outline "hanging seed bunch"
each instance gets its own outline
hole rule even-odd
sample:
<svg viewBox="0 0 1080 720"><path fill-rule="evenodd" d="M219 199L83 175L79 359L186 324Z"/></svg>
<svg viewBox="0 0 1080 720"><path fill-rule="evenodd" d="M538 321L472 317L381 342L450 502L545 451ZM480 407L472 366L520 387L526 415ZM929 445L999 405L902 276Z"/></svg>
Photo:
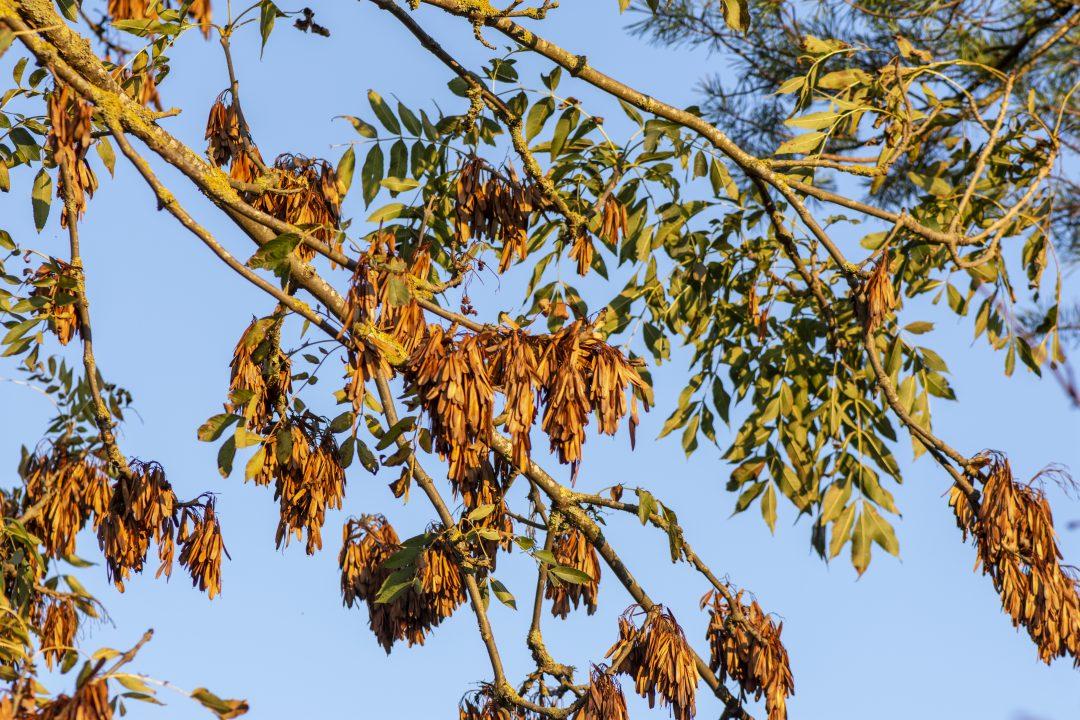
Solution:
<svg viewBox="0 0 1080 720"><path fill-rule="evenodd" d="M51 700L34 716L36 720L111 720L114 711L108 696L107 679L95 679L83 684L72 697L61 693Z"/></svg>
<svg viewBox="0 0 1080 720"><path fill-rule="evenodd" d="M280 348L281 317L273 316L251 321L237 344L230 365L230 402L225 405L230 412L240 413L245 417L248 428L261 432L271 424L275 410L279 411L286 405L288 396L291 391L291 359Z"/></svg>
<svg viewBox="0 0 1080 720"><path fill-rule="evenodd" d="M78 629L78 619L74 604L70 599L60 598L52 601L47 607L40 632L40 645L42 654L47 667L51 670L55 663L59 662L68 649L72 648L75 636Z"/></svg>
<svg viewBox="0 0 1080 720"><path fill-rule="evenodd" d="M77 288L76 270L72 265L55 258L51 258L36 269L28 281L32 287L29 294L31 298L38 298L39 305L35 309L36 314L47 321L49 327L61 345L67 345L77 332L81 332L81 320L75 304Z"/></svg>
<svg viewBox="0 0 1080 720"><path fill-rule="evenodd" d="M410 354L424 337L427 327L423 309L417 304L410 291L408 302L403 303L392 295L393 283L402 282L410 287L428 280L431 272L431 257L429 251L425 248L414 251L412 258L405 272L396 272L397 267L405 268L405 260L394 248L394 236L390 233L382 233L388 237L387 245L390 249L382 260L376 285L379 289L379 316L377 324L379 330L386 333L399 345L406 355Z"/></svg>
<svg viewBox="0 0 1080 720"><path fill-rule="evenodd" d="M617 431L619 421L627 413L626 390L645 392L646 387L634 365L594 333L592 327L580 319L552 335L540 367L540 375L547 378L541 395L545 410L541 428L548 434L552 450L563 464L571 464L575 474L581 458L589 412L595 412L601 433L612 435ZM631 397L629 426L632 446L638 421L636 394Z"/></svg>
<svg viewBox="0 0 1080 720"><path fill-rule="evenodd" d="M208 117L204 136L208 143L207 153L212 163L220 168L229 165L236 155L243 154L245 146L250 143L250 135L234 102L231 90L224 90L215 100L211 107Z"/></svg>
<svg viewBox="0 0 1080 720"><path fill-rule="evenodd" d="M586 276L592 264L595 254L595 246L591 235L583 229L581 229L574 233L569 243L571 248L569 255L576 263L576 270L579 276Z"/></svg>
<svg viewBox="0 0 1080 720"><path fill-rule="evenodd" d="M306 552L309 556L322 547L321 529L324 523L327 509L340 509L344 495L345 473L340 463L339 448L329 428L320 431L311 417L303 417L292 429L301 429L298 438L296 433L290 433L292 440L291 452L286 462L278 462L275 475L275 499L279 501L280 518L276 536L276 546L287 545L291 538L301 539L307 533Z"/></svg>
<svg viewBox="0 0 1080 720"><path fill-rule="evenodd" d="M475 334L456 339L437 325L432 325L407 362L404 371L420 405L428 416L435 449L449 463L449 476L456 488L469 474L478 470L482 459L488 452L486 445L492 431L494 389L484 360L483 339Z"/></svg>
<svg viewBox="0 0 1080 720"><path fill-rule="evenodd" d="M159 463L133 461L128 470L114 484L107 511L98 526L98 541L104 554L109 578L122 592L126 578L133 572L141 572L151 541L158 544L160 565L157 574L169 575L171 570L177 499Z"/></svg>
<svg viewBox="0 0 1080 720"><path fill-rule="evenodd" d="M787 720L786 701L794 692L794 684L787 652L781 640L782 622L776 626L755 600L744 605L741 590L735 597L746 623L736 623L732 617L732 608L725 597L714 591L702 597L702 608L711 603L711 615L706 637L711 650L710 667L723 680L729 677L739 684L743 692L759 700L764 695L769 720ZM754 634L749 633L747 625L752 629Z"/></svg>
<svg viewBox="0 0 1080 720"><path fill-rule="evenodd" d="M348 520L343 527L343 545L339 557L343 603L351 608L359 600L367 605L369 616L369 626L388 655L395 641L406 640L413 643L410 631L416 627L421 614L418 598L414 589L410 588L390 602L378 603L376 599L380 590L393 571L385 566L386 561L401 549L396 531L382 515L374 515ZM423 630L417 642L423 643Z"/></svg>
<svg viewBox="0 0 1080 720"><path fill-rule="evenodd" d="M628 720L628 715L625 697L618 681L608 672L604 666L593 665L590 675L590 681L584 702L575 714L572 720Z"/></svg>
<svg viewBox="0 0 1080 720"><path fill-rule="evenodd" d="M1003 609L1012 617L1014 626L1025 628L1036 645L1040 659L1048 664L1057 657L1072 656L1075 666L1080 666L1080 587L1076 578L1062 566L1050 507L1043 491L1033 484L1025 484L1015 481L1007 458L1001 453L988 451L973 459L984 468L974 475L983 483L982 503L976 512L964 492L954 486L949 500L965 538L970 534L977 548L977 563L991 579L1001 598Z"/></svg>
<svg viewBox="0 0 1080 720"><path fill-rule="evenodd" d="M580 601L584 601L588 614L592 615L597 610L597 601L601 572L599 558L594 547L588 542L583 533L574 528L568 528L557 536L553 543L551 551L559 564L581 571L591 578L589 582L578 583L560 582L556 584L549 571L545 596L553 601L551 609L553 615L565 619L568 615L572 605L576 610Z"/></svg>
<svg viewBox="0 0 1080 720"><path fill-rule="evenodd" d="M404 261L398 257L393 233L380 231L372 235L368 251L358 259L347 297L343 327L354 333L356 324L364 325L365 334L351 342L346 362L346 394L350 399L356 412L362 407L366 390L366 383L381 371L386 377L392 373L391 362L397 363L407 358L426 333L427 327L422 310L411 297L406 304L395 304L391 297L391 283L403 281L394 276L393 266L404 269ZM416 252L407 273L408 277L425 279L430 272L431 261L427 250Z"/></svg>
<svg viewBox="0 0 1080 720"><path fill-rule="evenodd" d="M459 488L464 506L462 526L465 530L477 530L482 538L478 548L481 554L477 560L482 564L490 564L490 569L495 570L498 549L509 550L513 541L514 528L505 499L507 485L500 480L494 468L488 459L484 458L478 471L470 474L461 482ZM470 517L474 511L480 511L476 517Z"/></svg>
<svg viewBox="0 0 1080 720"><path fill-rule="evenodd" d="M428 529L428 535L435 538L424 550L417 565L417 580L420 598L429 616L435 620L429 624L435 626L450 615L467 599L456 552L445 535L445 527L440 524L435 524Z"/></svg>
<svg viewBox="0 0 1080 720"><path fill-rule="evenodd" d="M457 242L464 247L474 238L501 245L499 272L505 272L513 262L515 254L521 261L526 258L528 251L528 238L527 231L532 211L540 209L539 195L532 186L521 183L514 169L509 166L506 177L502 175L475 154L462 164L456 184L456 201L454 210Z"/></svg>
<svg viewBox="0 0 1080 720"><path fill-rule="evenodd" d="M531 431L537 415L537 396L542 383L539 367L541 352L534 337L516 328L499 334L498 342L491 348L491 379L493 384L502 391L505 398L504 414L506 418L505 427L512 440L514 465L519 468L527 468L530 462L531 444Z"/></svg>
<svg viewBox="0 0 1080 720"><path fill-rule="evenodd" d="M88 197L92 197L98 185L97 180L86 159L86 155L92 143L91 126L93 107L90 103L83 101L70 86L59 84L48 96L47 107L50 128L46 143L57 165L65 167L72 181L71 192L76 213L76 221L82 218ZM66 196L67 188L62 174L57 182L57 196L62 199ZM65 203L61 212L61 226L66 228L71 220Z"/></svg>
<svg viewBox="0 0 1080 720"><path fill-rule="evenodd" d="M895 292L889 268L888 252L886 252L856 293L856 307L857 313L867 332L872 332L878 328L897 304Z"/></svg>
<svg viewBox="0 0 1080 720"><path fill-rule="evenodd" d="M459 720L527 720L529 716L524 709L517 707L507 707L499 704L495 696L494 690L490 684L484 683L477 689L466 694L459 703Z"/></svg>
<svg viewBox="0 0 1080 720"><path fill-rule="evenodd" d="M351 608L357 600L373 599L391 572L382 564L400 549L400 541L392 526L383 515L365 515L358 518L349 518L343 526L343 544L338 558L341 571L341 587L344 604Z"/></svg>
<svg viewBox="0 0 1080 720"><path fill-rule="evenodd" d="M217 97L209 112L204 138L208 141L207 153L212 163L219 167L229 166L229 178L244 183L254 183L262 174L263 159L251 136L250 129L246 123L230 89L226 89ZM251 203L255 202L256 195L249 195L245 198Z"/></svg>
<svg viewBox="0 0 1080 720"><path fill-rule="evenodd" d="M181 548L179 562L190 574L193 585L213 599L221 590L221 570L222 556L227 554L223 542L220 524L215 512L214 499L207 500L200 513L194 508L184 508L177 536Z"/></svg>
<svg viewBox="0 0 1080 720"><path fill-rule="evenodd" d="M613 194L609 194L603 204L602 215L599 236L608 244L613 246L617 245L620 237L625 238L627 233L628 225L628 218L626 208Z"/></svg>
<svg viewBox="0 0 1080 720"><path fill-rule="evenodd" d="M61 444L54 444L48 453L37 453L26 456L21 469L25 485L25 509L44 501L42 509L27 525L28 530L40 539L47 555L57 558L73 555L76 550L76 536L92 516L101 519L107 507L110 493L107 477L100 462L96 457Z"/></svg>
<svg viewBox="0 0 1080 720"><path fill-rule="evenodd" d="M285 222L295 225L312 227L312 234L318 239L335 246L339 246L337 227L340 221L340 208L341 198L337 188L337 178L335 170L327 161L293 154L282 154L275 160L274 167L281 192L267 192L257 197L252 203L254 207ZM296 249L297 256L305 262L314 259L315 250L302 242Z"/></svg>
<svg viewBox="0 0 1080 720"><path fill-rule="evenodd" d="M415 580L405 589L384 602L377 601L380 591L391 575L403 571L389 568L385 565L402 547L392 526L381 516L364 516L358 520L350 519L343 528L343 546L339 556L343 602L350 607L358 600L365 601L369 612L369 624L378 641L389 655L395 641L407 641L410 646L423 643L428 632L451 614L465 599L463 584L450 547L442 538L442 526L434 526L428 530L436 538L419 553L414 564Z"/></svg>
<svg viewBox="0 0 1080 720"><path fill-rule="evenodd" d="M608 651L606 657L611 658L613 667L634 679L636 693L648 700L650 708L654 707L658 695L664 704L669 705L675 720L691 720L696 713L695 696L698 679L694 652L687 643L684 633L669 610L658 605L648 612L634 604L619 618L619 640ZM644 619L640 627L636 626L636 617L643 615Z"/></svg>

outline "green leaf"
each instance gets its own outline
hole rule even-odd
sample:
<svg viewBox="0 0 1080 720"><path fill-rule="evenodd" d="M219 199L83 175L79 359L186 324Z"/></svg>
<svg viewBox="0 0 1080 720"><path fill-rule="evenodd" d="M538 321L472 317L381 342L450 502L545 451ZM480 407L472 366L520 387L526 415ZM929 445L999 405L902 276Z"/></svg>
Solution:
<svg viewBox="0 0 1080 720"><path fill-rule="evenodd" d="M376 446L376 450L381 451L387 448L392 444L405 432L412 430L415 426L416 418L412 416L402 418L383 434Z"/></svg>
<svg viewBox="0 0 1080 720"><path fill-rule="evenodd" d="M594 580L590 575L578 569L558 564L555 564L549 567L549 572L561 580L574 584L590 583Z"/></svg>
<svg viewBox="0 0 1080 720"><path fill-rule="evenodd" d="M887 552L895 556L899 556L899 544L894 529L890 523L882 517L872 505L865 505L863 513L869 528L870 533L874 541Z"/></svg>
<svg viewBox="0 0 1080 720"><path fill-rule="evenodd" d="M45 227L50 211L52 196L52 179L43 168L37 174L34 180L31 194L34 220L36 229L40 232Z"/></svg>
<svg viewBox="0 0 1080 720"><path fill-rule="evenodd" d="M368 446L361 440L357 439L357 456L360 461L362 466L372 474L375 474L379 468L378 462L374 454Z"/></svg>
<svg viewBox="0 0 1080 720"><path fill-rule="evenodd" d="M221 413L213 416L197 429L197 437L200 441L207 442L212 442L218 439L227 427L243 418L241 416L231 413Z"/></svg>
<svg viewBox="0 0 1080 720"><path fill-rule="evenodd" d="M348 192L351 186L353 178L355 166L355 150L351 145L342 156L338 163L336 170L337 184L337 189L340 196L344 197Z"/></svg>
<svg viewBox="0 0 1080 720"><path fill-rule="evenodd" d="M808 113L785 120L785 124L802 129L818 130L829 127L843 114L835 111L822 111L820 112Z"/></svg>
<svg viewBox="0 0 1080 720"><path fill-rule="evenodd" d="M733 514L736 514L745 511L753 502L765 489L767 483L763 481L752 484L747 490L742 492L737 500Z"/></svg>
<svg viewBox="0 0 1080 720"><path fill-rule="evenodd" d="M831 533L829 551L829 559L835 558L840 552L851 536L855 515L855 505L849 505L841 512L833 524Z"/></svg>
<svg viewBox="0 0 1080 720"><path fill-rule="evenodd" d="M247 713L249 709L248 703L243 700L222 699L205 688L196 688L191 694L192 698L214 713L220 720L229 720Z"/></svg>
<svg viewBox="0 0 1080 720"><path fill-rule="evenodd" d="M479 506L467 514L466 518L472 522L476 522L483 519L491 514L496 508L496 504L484 504Z"/></svg>
<svg viewBox="0 0 1080 720"><path fill-rule="evenodd" d="M394 134L401 135L401 127L391 109L381 97L378 93L373 90L369 90L368 95L369 102L376 116L387 129Z"/></svg>
<svg viewBox="0 0 1080 720"><path fill-rule="evenodd" d="M275 22L278 17L284 17L284 15L271 0L261 0L260 5L260 20L259 24L261 39L261 47L260 54L262 53L274 28Z"/></svg>
<svg viewBox="0 0 1080 720"><path fill-rule="evenodd" d="M844 507L852 492L852 484L849 482L835 483L827 488L822 501L821 506L820 524L825 525L837 519L840 515Z"/></svg>
<svg viewBox="0 0 1080 720"><path fill-rule="evenodd" d="M346 119L350 121L357 133L363 137L373 139L377 137L377 131L374 126L357 117L348 115L337 116Z"/></svg>
<svg viewBox="0 0 1080 720"><path fill-rule="evenodd" d="M332 433L340 433L350 429L355 421L355 414L351 411L346 411L337 416L330 424L329 428Z"/></svg>
<svg viewBox="0 0 1080 720"><path fill-rule="evenodd" d="M245 480L250 480L261 472L265 464L266 458L266 448L263 446L256 451L248 461L245 467Z"/></svg>
<svg viewBox="0 0 1080 720"><path fill-rule="evenodd" d="M410 178L388 177L379 182L383 187L395 192L401 192L417 188L421 184L417 181Z"/></svg>
<svg viewBox="0 0 1080 720"><path fill-rule="evenodd" d="M107 137L101 136L95 145L96 151L110 175L114 176L116 157L113 148Z"/></svg>
<svg viewBox="0 0 1080 720"><path fill-rule="evenodd" d="M57 0L57 4L59 7L61 14L67 19L73 22L78 21L78 10L82 0Z"/></svg>
<svg viewBox="0 0 1080 720"><path fill-rule="evenodd" d="M247 260L247 266L257 269L275 270L286 264L288 259L299 243L301 238L293 233L284 233L269 241L258 249L252 257Z"/></svg>
<svg viewBox="0 0 1080 720"><path fill-rule="evenodd" d="M873 529L867 518L866 505L860 514L855 524L852 538L852 544L851 555L852 563L859 577L865 572L869 565L871 558L871 544L873 537Z"/></svg>
<svg viewBox="0 0 1080 720"><path fill-rule="evenodd" d="M412 569L407 568L397 570L389 575L383 583L375 598L376 603L383 604L391 602L407 590L413 585L415 578Z"/></svg>
<svg viewBox="0 0 1080 720"><path fill-rule="evenodd" d="M390 203L378 209L367 218L367 221L373 223L379 223L400 217L405 209L404 203Z"/></svg>
<svg viewBox="0 0 1080 720"><path fill-rule="evenodd" d="M490 582L492 591L495 595L503 604L516 610L516 602L514 597L507 589L504 584L495 578L491 578Z"/></svg>
<svg viewBox="0 0 1080 720"><path fill-rule="evenodd" d="M796 136L781 144L774 153L778 155L783 154L799 154L808 153L817 148L826 135L821 132L816 131Z"/></svg>
<svg viewBox="0 0 1080 720"><path fill-rule="evenodd" d="M542 99L532 106L527 115L525 125L525 136L527 141L530 141L540 133L543 127L546 122L554 112L554 98L547 97Z"/></svg>
<svg viewBox="0 0 1080 720"><path fill-rule="evenodd" d="M232 471L236 450L236 445L235 438L231 436L220 446L217 456L217 463L219 472L223 478L228 478Z"/></svg>
<svg viewBox="0 0 1080 720"><path fill-rule="evenodd" d="M368 206L378 193L384 170L384 156L380 146L375 143L368 154L362 168L361 176L365 206Z"/></svg>
<svg viewBox="0 0 1080 720"><path fill-rule="evenodd" d="M750 15L747 0L722 0L722 9L725 22L730 28L740 33L744 33L748 30L750 23Z"/></svg>
<svg viewBox="0 0 1080 720"><path fill-rule="evenodd" d="M769 528L771 533L775 533L775 526L777 515L777 502L775 486L770 482L760 503L762 516Z"/></svg>
<svg viewBox="0 0 1080 720"><path fill-rule="evenodd" d="M657 502L650 492L642 488L638 488L636 492L638 499L638 516L642 525L648 524L649 516L657 511Z"/></svg>

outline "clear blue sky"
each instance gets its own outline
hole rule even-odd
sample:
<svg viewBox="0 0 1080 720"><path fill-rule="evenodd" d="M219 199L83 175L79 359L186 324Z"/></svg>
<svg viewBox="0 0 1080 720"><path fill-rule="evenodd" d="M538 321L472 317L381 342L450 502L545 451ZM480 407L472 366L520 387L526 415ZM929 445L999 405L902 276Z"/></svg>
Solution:
<svg viewBox="0 0 1080 720"><path fill-rule="evenodd" d="M471 614L465 608L432 635L425 648L396 648L388 659L368 631L366 612L341 607L336 561L342 513L332 513L325 528L326 550L311 559L298 546L275 552L276 505L268 491L217 476L214 447L195 442L195 428L222 405L233 344L251 316L272 306L155 207L150 194L121 157L116 179L104 177L82 232L98 358L106 377L133 391L137 410L120 438L128 454L162 462L182 498L216 490L228 549L223 596L211 602L190 587L181 570L170 584L146 576L133 580L122 596L107 586L100 566L83 573L117 624L92 627L86 644L127 647L149 626L157 631L138 668L183 687L208 686L223 696L249 698L257 720L308 717L454 717L459 696L489 672ZM809 526L783 506L775 538L754 511L730 519L735 498L723 489L729 470L715 449L704 448L686 462L675 439L652 442L686 373L677 361L654 371L660 407L644 419L637 451L631 454L625 439L589 440L579 486L586 490L614 484L647 485L678 511L693 545L719 573L754 591L764 607L781 615L796 682L791 718L896 720L917 717L983 720L1066 720L1080 716L1080 683L1070 664L1040 665L1028 638L1011 627L987 578L973 573L974 550L962 544L943 496L947 478L928 458L912 463L907 441L898 450L907 483L897 490L902 560L876 553L869 572L858 582L845 557L828 567L809 551ZM262 62L255 42L239 40L237 58L246 111L265 156L297 151L336 159L355 133L334 114L367 115L366 89L397 95L414 109L436 96L445 109L458 107L444 88L449 76L389 17L364 2L318 2L318 20L334 31L329 40L300 34L285 26L277 28ZM1080 468L1080 420L1052 381L1000 375L1003 359L970 342L969 324L944 317L932 339L950 362L960 403L935 402L936 426L951 443L969 453L990 447L1008 451L1017 475L1028 476L1050 461ZM614 0L567 0L543 27L550 38L587 54L595 66L679 105L694 102L694 82L707 71L725 71L721 59L654 48L624 34ZM706 619L696 605L706 587L688 567L670 565L664 539L631 518L611 517L607 532L656 599L670 605L700 651ZM200 151L207 108L226 82L219 48L192 34L177 47L163 98L188 110L165 124ZM616 636L615 617L631 600L609 577L597 616L545 621L545 634L556 657L582 667L599 660ZM13 482L20 443L34 444L51 409L40 394L0 381L0 448ZM371 476L355 466L349 470L347 513L386 511L403 534L418 532L430 517L420 497L402 509L385 488L392 475ZM0 224L25 244L43 241L58 255L66 252L55 215L39 240L31 240L30 173L14 171L15 192L0 197ZM513 679L530 670L522 647L528 616L494 604L491 615ZM439 39L474 66L483 55L466 24L426 12ZM252 249L213 209L187 191L178 193L239 257ZM1080 560L1080 532L1063 530L1080 512L1076 502L1055 493L1053 499L1066 559ZM500 577L526 606L531 595L532 562L521 557L500 563ZM205 711L177 696L166 710L132 706L134 718L204 718ZM521 302L519 284L490 282L476 296L509 308ZM719 706L700 693L699 718L717 717ZM666 716L633 699L634 718ZM565 79L562 91L589 100L590 91ZM338 383L334 369L317 386L328 395ZM366 216L354 195L345 209L360 220ZM618 109L600 104L595 112L616 120ZM174 172L163 177L177 191L185 186ZM89 535L82 555L96 557Z"/></svg>

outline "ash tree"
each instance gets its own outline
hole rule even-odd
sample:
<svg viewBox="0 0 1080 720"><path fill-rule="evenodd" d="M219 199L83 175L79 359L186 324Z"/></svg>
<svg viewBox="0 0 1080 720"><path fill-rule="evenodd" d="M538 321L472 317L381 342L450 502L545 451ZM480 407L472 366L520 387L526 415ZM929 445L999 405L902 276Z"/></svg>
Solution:
<svg viewBox="0 0 1080 720"><path fill-rule="evenodd" d="M212 599L221 591L227 553L212 486L191 500L178 497L162 464L126 454L116 432L134 400L96 361L79 231L117 163L128 163L189 238L265 295L236 341L222 408L197 429L198 440L216 444L220 482L249 483L278 502L277 546L339 554L342 602L367 617L373 639L387 651L421 643L454 613L471 613L490 662L458 706L461 720L625 720L630 692L684 720L698 715L784 720L795 684L776 612L699 555L659 483L600 487L590 474L589 434L624 435L632 447L640 414L655 408L687 453L711 453L733 465L727 490L772 528L782 503L807 516L813 550L826 562L845 554L861 576L876 551L897 555L896 452L909 446L940 469L924 492L942 493L1007 619L1028 634L1038 660L1080 659L1080 601L1076 576L1061 555L1043 484L1066 476L1014 477L1004 448L957 448L933 428L930 399L955 400L944 358L920 339L937 321L961 317L974 337L999 352L1005 376L1019 368L1056 378L1072 393L1058 321L1064 294L1057 245L1076 244L1076 186L1064 163L1077 148L1076 54L1080 8L1068 1L621 0L610 5L644 38L678 47L705 46L732 60L737 73L702 78L700 106L680 108L636 89L633 80L545 37L544 19L573 11L552 0L357 0L366 22L399 26L446 70L447 92L420 108L391 100L393 87L340 99L350 141L342 155L325 159L259 143L259 118L246 115L231 42L250 33L272 54L272 33L305 32L310 42L350 29L322 25L318 9L199 0L0 0L0 51L15 59L13 80L0 100L0 189L30 205L38 231L60 224L68 247L52 256L37 236L0 232L4 361L53 397L57 414L18 459L18 481L2 492L3 613L0 617L0 719L106 720L169 686L130 669L150 634L127 651L81 648L79 626L104 611L72 573L94 554L118 589L144 569L185 574ZM627 550L606 541L602 524L626 513L641 522L641 542L663 543L700 593L707 634L690 637ZM631 599L589 668L573 668L548 651L541 627L597 610L601 582ZM200 35L219 58L221 93L209 107L170 107L170 53L179 39ZM508 641L488 619L491 598L532 614L526 644L535 666L525 677L510 677L501 659ZM519 309L469 299L477 277L504 274L525 279ZM346 481L370 472L390 482L382 507L353 507ZM202 688L183 692L223 719L245 714L249 706ZM177 113L206 115L205 144L187 144L169 129ZM431 509L426 527L394 526L395 512L410 494ZM685 384L654 388L650 367L686 362ZM510 563L535 567L534 586L509 588L498 575ZM476 42L488 60L469 68L449 48ZM188 209L164 178L202 193L207 206ZM64 692L47 688L43 673L56 669L71 681ZM350 513L341 531L325 527L328 510ZM217 235L203 224L209 212L231 222ZM613 110L627 132L607 130L602 114Z"/></svg>

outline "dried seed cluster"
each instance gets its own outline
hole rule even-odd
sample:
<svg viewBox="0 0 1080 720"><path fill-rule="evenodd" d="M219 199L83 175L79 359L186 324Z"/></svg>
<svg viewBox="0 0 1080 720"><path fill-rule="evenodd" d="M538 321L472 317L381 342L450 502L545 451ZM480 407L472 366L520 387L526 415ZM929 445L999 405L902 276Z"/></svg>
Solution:
<svg viewBox="0 0 1080 720"><path fill-rule="evenodd" d="M570 611L571 602L576 609L580 601L584 601L588 614L592 615L597 610L597 601L601 571L598 554L582 533L574 528L569 528L557 536L552 545L551 552L559 564L581 571L591 578L589 582L577 583L559 582L551 578L550 572L545 593L546 597L553 600L551 611L557 617L566 618Z"/></svg>
<svg viewBox="0 0 1080 720"><path fill-rule="evenodd" d="M227 89L218 96L211 107L206 125L205 138L208 142L207 154L212 162L219 167L229 166L229 175L231 179L244 183L253 183L261 176L264 163L261 155L251 136L250 130L246 123L231 91Z"/></svg>
<svg viewBox="0 0 1080 720"><path fill-rule="evenodd" d="M277 178L277 189L260 194L252 200L253 207L290 224L302 227L310 227L313 235L320 240L340 250L337 230L340 220L341 195L338 190L336 171L327 161L293 154L282 154L276 159L272 170ZM309 261L315 257L315 250L302 242L296 249L297 256L304 261Z"/></svg>
<svg viewBox="0 0 1080 720"><path fill-rule="evenodd" d="M124 474L114 483L107 511L98 525L98 540L105 557L109 577L121 591L130 572L141 572L152 541L158 544L160 565L157 574L170 575L173 553L173 536L176 523L177 499L159 464L135 461L130 464L130 472Z"/></svg>
<svg viewBox="0 0 1080 720"><path fill-rule="evenodd" d="M307 413L301 416L279 421L279 429L265 439L259 452L261 465L252 478L257 485L275 485L275 500L279 500L279 522L276 534L277 547L285 546L294 537L299 540L307 535L305 550L309 556L322 547L321 532L327 509L341 509L345 488L345 474L340 459L339 449L332 433L328 428L321 428L319 419Z"/></svg>
<svg viewBox="0 0 1080 720"><path fill-rule="evenodd" d="M450 462L450 477L456 484L480 467L492 429L495 390L503 391L516 464L526 466L531 448L529 435L537 413L537 400L544 408L541 425L560 461L578 469L590 413L596 416L600 432L613 435L629 410L631 442L638 422L636 393L627 404L626 389L644 392L646 387L632 362L606 343L583 321L577 321L550 335L530 335L519 330L502 328L453 337L439 325L430 325L423 341L415 348L403 372L429 417L436 450Z"/></svg>
<svg viewBox="0 0 1080 720"><path fill-rule="evenodd" d="M25 503L28 508L42 501L43 505L39 514L28 523L28 529L41 540L46 553L55 559L75 554L77 534L93 516L98 524L107 509L111 491L101 463L97 457L62 444L52 446L48 452L28 455L22 465L21 472L25 485Z"/></svg>
<svg viewBox="0 0 1080 720"><path fill-rule="evenodd" d="M248 326L238 342L231 362L230 401L226 406L229 411L243 414L249 428L259 432L266 431L272 420L275 412L281 412L285 406L291 387L291 360L280 348L280 318L273 316L255 320Z"/></svg>
<svg viewBox="0 0 1080 720"><path fill-rule="evenodd" d="M57 165L65 168L72 182L71 193L77 221L81 218L85 210L87 199L93 195L99 184L86 159L86 155L92 143L91 126L93 107L90 103L83 101L70 86L59 84L48 96L47 109L50 127L46 143ZM57 196L63 200L69 190L61 173L57 183ZM61 210L61 225L66 228L72 220L69 216L66 202Z"/></svg>
<svg viewBox="0 0 1080 720"><path fill-rule="evenodd" d="M897 300L890 272L890 263L887 252L874 268L858 290L856 297L856 309L859 317L868 332L872 332L878 328L897 304Z"/></svg>
<svg viewBox="0 0 1080 720"><path fill-rule="evenodd" d="M222 555L227 554L223 542L220 524L215 513L213 500L208 500L200 513L196 508L185 508L177 535L181 548L179 563L188 570L192 578L193 585L213 599L221 591L221 569Z"/></svg>
<svg viewBox="0 0 1080 720"><path fill-rule="evenodd" d="M459 720L528 720L530 716L524 709L517 707L508 707L499 703L495 696L494 690L490 684L485 683L479 688L466 694L459 703Z"/></svg>
<svg viewBox="0 0 1080 720"><path fill-rule="evenodd" d="M38 317L45 318L50 328L62 346L68 344L77 332L81 332L81 319L75 304L78 280L75 267L61 260L52 257L36 269L29 280L31 286L30 297L40 299L35 311Z"/></svg>
<svg viewBox="0 0 1080 720"><path fill-rule="evenodd" d="M1032 484L1025 484L1015 481L1007 458L999 452L986 452L975 459L982 469L973 476L983 483L982 501L977 511L960 488L952 488L950 502L965 538L970 534L977 548L977 563L991 579L1001 598L1004 610L1012 617L1014 626L1024 626L1037 647L1040 659L1049 664L1055 657L1072 656L1075 665L1080 666L1080 586L1076 577L1063 567L1049 504L1042 490Z"/></svg>
<svg viewBox="0 0 1080 720"><path fill-rule="evenodd" d="M613 668L635 679L635 692L648 700L650 708L654 707L658 695L664 704L669 705L675 720L692 720L696 711L695 696L698 679L694 652L690 647L681 628L670 611L658 605L647 612L634 604L619 618L619 639L607 652L606 657L611 658ZM640 627L636 625L637 616L644 616Z"/></svg>
<svg viewBox="0 0 1080 720"><path fill-rule="evenodd" d="M176 541L181 543L181 563L190 573L194 585L207 592L211 598L221 591L220 567L224 549L212 499L180 504L159 463L131 461L127 470L114 482L107 503L102 511L95 510L98 541L104 555L109 578L123 592L125 580L133 573L141 572L152 542L157 544L159 564L157 575L171 576Z"/></svg>
<svg viewBox="0 0 1080 720"><path fill-rule="evenodd" d="M78 629L78 619L73 602L65 598L52 601L46 609L44 621L41 626L40 641L43 657L47 666L51 670L60 660L67 651L73 647L75 635Z"/></svg>
<svg viewBox="0 0 1080 720"><path fill-rule="evenodd" d="M479 471L482 459L487 455L493 420L494 390L484 358L484 345L479 335L467 335L457 340L440 326L432 325L409 359L405 371L421 407L428 413L435 450L446 459L449 465L449 477L453 483L460 484L472 473Z"/></svg>
<svg viewBox="0 0 1080 720"><path fill-rule="evenodd" d="M590 681L584 702L574 716L572 720L628 720L628 715L625 697L619 683L603 666L593 665L590 675Z"/></svg>
<svg viewBox="0 0 1080 720"><path fill-rule="evenodd" d="M454 209L457 241L464 247L473 237L501 244L499 271L504 273L513 262L515 255L522 261L528 253L528 239L527 230L532 212L541 209L542 201L533 186L521 183L512 167L507 168L505 177L479 157L472 156L462 164L456 184L456 201Z"/></svg>
<svg viewBox="0 0 1080 720"><path fill-rule="evenodd" d="M110 720L113 716L113 707L109 700L106 679L95 679L83 684L72 697L62 693L44 705L36 715L30 715L37 720Z"/></svg>
<svg viewBox="0 0 1080 720"><path fill-rule="evenodd" d="M386 561L403 549L398 536L386 518L380 515L350 519L343 528L343 545L339 557L343 602L351 608L357 600L365 601L369 612L369 624L381 646L389 653L395 641L406 641L409 645L422 644L430 630L452 614L465 600L465 593L458 565L448 542L441 537L442 527L436 526L429 530L434 539L418 553L415 563L416 576L409 586L392 597L379 602L379 593L397 569L388 567Z"/></svg>
<svg viewBox="0 0 1080 720"><path fill-rule="evenodd" d="M703 596L702 607L711 604L711 614L707 637L711 652L710 667L723 680L729 677L739 684L743 692L758 699L764 695L769 720L786 720L787 714L786 699L794 694L794 684L787 651L781 640L782 622L776 625L754 599L744 605L741 590L735 597L744 622L734 621L732 608L725 597L714 591Z"/></svg>

